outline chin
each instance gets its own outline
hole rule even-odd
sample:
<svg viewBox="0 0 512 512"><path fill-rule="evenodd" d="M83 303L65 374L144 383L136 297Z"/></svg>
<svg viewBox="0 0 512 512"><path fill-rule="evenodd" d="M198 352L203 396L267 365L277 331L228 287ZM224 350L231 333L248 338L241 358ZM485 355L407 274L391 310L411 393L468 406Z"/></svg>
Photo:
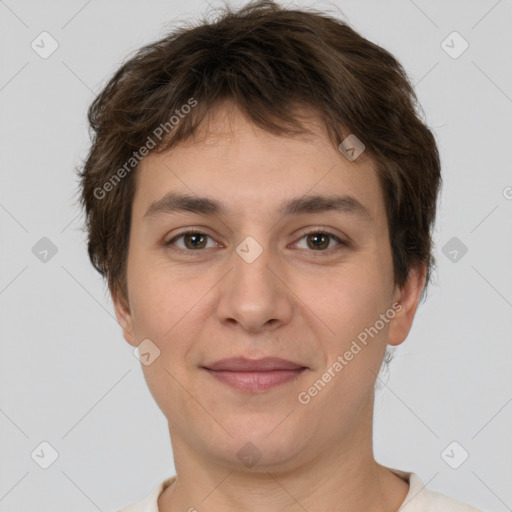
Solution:
<svg viewBox="0 0 512 512"><path fill-rule="evenodd" d="M221 434L222 439L215 440L210 438L211 446L205 447L215 458L224 459L227 464L234 465L239 469L241 464L249 470L256 471L264 471L275 470L277 466L284 468L296 455L302 451L302 446L296 441L302 437L291 434L288 429L276 428L282 420L281 417L270 429L268 421L257 425L250 421L245 425L240 423L235 432L233 424L229 430L234 436Z"/></svg>

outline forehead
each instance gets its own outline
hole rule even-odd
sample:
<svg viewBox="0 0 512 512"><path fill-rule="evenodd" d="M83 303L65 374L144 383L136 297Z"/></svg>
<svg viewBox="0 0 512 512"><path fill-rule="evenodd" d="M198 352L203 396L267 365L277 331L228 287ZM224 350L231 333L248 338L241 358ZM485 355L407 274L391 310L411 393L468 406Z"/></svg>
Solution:
<svg viewBox="0 0 512 512"><path fill-rule="evenodd" d="M160 207L168 194L207 197L212 200L209 205L203 205L206 210L216 203L215 214L246 216L249 210L283 212L293 213L293 199L301 212L306 210L305 205L296 203L299 197L317 197L328 197L347 211L351 208L376 219L382 216L384 205L373 161L364 154L351 163L332 143L321 120L307 111L301 111L301 118L309 133L292 136L276 135L260 128L251 122L235 107L222 108L218 107L210 112L196 134L165 152L146 156L137 169L134 214L141 218L160 201ZM176 206L176 201L170 200L167 206ZM182 207L186 202L186 198L180 202ZM311 212L316 208L311 203Z"/></svg>

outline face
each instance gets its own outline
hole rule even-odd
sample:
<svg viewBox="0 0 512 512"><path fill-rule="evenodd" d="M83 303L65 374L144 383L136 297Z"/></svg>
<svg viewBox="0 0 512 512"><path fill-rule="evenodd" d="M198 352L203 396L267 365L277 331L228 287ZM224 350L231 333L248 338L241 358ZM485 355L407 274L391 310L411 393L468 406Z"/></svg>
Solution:
<svg viewBox="0 0 512 512"><path fill-rule="evenodd" d="M172 441L193 448L204 457L240 466L243 453L261 457L258 468L269 464L297 464L342 447L359 432L366 432L370 425L374 386L387 344L400 344L409 332L423 282L424 269L412 272L404 288L394 286L392 259L385 208L375 169L364 153L351 163L329 140L319 121L310 116L308 126L315 136L290 138L273 135L253 126L236 110L217 109L211 113L205 137L187 141L160 155L149 155L138 167L127 263L127 303L114 296L116 313L127 341L135 347L145 340L148 364L142 366L150 391L169 422ZM254 377L238 373L216 372L205 369L222 359L234 357L254 359L277 357L296 363L302 370L276 370ZM176 201L178 195L190 195L192 200ZM214 203L194 201L206 198Z"/></svg>

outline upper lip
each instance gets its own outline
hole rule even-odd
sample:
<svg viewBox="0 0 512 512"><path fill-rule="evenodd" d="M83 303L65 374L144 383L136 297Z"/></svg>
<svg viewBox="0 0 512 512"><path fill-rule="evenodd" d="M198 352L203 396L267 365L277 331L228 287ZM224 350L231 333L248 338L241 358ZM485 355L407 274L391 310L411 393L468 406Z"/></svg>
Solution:
<svg viewBox="0 0 512 512"><path fill-rule="evenodd" d="M295 370L305 368L305 366L285 359L274 357L267 357L259 359L249 359L242 357L235 357L233 358L226 358L204 366L204 368L217 371L229 371L248 372L282 370Z"/></svg>

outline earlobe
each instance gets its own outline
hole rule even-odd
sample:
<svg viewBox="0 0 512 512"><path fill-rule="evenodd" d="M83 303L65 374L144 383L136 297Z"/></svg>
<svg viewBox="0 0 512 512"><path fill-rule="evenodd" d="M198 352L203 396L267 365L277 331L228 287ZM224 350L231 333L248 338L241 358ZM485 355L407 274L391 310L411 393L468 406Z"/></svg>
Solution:
<svg viewBox="0 0 512 512"><path fill-rule="evenodd" d="M133 331L133 323L129 305L126 300L111 287L110 286L110 291L117 320L123 332L123 336L128 343L133 346L137 346L136 340Z"/></svg>
<svg viewBox="0 0 512 512"><path fill-rule="evenodd" d="M394 302L400 304L401 308L396 308L397 313L391 321L388 336L388 344L395 346L401 344L406 338L410 331L425 282L426 274L426 266L422 264L410 269L406 282L402 287L396 287L394 298Z"/></svg>

